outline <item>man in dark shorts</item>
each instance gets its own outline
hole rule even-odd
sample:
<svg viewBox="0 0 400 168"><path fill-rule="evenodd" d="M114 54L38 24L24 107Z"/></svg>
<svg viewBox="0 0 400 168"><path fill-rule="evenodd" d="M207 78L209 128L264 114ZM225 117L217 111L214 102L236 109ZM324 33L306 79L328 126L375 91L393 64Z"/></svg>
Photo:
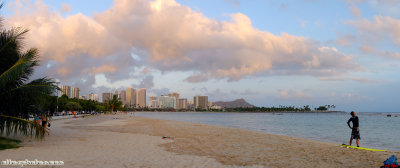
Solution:
<svg viewBox="0 0 400 168"><path fill-rule="evenodd" d="M359 141L360 137L359 128L359 120L354 111L353 111L350 113L352 116L348 121L347 123L350 128L351 129L352 129L351 137L350 140L349 144L351 147L352 143L352 140L355 139L356 139L357 147L359 147ZM350 126L350 122L352 122L353 127Z"/></svg>

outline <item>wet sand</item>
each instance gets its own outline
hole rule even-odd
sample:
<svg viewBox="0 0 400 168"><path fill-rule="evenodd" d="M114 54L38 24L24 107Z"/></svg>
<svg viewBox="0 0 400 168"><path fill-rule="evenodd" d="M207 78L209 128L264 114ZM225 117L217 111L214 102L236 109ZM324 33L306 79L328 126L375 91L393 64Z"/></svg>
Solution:
<svg viewBox="0 0 400 168"><path fill-rule="evenodd" d="M0 161L5 159L22 160L28 159L49 160L63 160L66 167L379 167L385 159L392 155L400 156L400 152L376 152L353 149L342 148L339 144L335 144L270 134L240 129L184 122L152 119L120 114L122 115L112 115L92 116L83 118L52 121L51 134L42 141L24 139L22 148L4 150L0 151ZM169 136L171 139L162 139L163 136Z"/></svg>

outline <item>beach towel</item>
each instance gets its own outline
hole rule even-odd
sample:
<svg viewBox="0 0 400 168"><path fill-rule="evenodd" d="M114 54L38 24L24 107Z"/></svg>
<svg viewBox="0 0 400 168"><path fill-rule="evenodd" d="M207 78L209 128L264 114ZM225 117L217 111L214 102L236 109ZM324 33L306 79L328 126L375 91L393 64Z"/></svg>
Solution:
<svg viewBox="0 0 400 168"><path fill-rule="evenodd" d="M392 156L387 159L387 160L383 162L384 164L385 165L380 168L384 168L399 168L399 167L396 156L394 155L392 155Z"/></svg>

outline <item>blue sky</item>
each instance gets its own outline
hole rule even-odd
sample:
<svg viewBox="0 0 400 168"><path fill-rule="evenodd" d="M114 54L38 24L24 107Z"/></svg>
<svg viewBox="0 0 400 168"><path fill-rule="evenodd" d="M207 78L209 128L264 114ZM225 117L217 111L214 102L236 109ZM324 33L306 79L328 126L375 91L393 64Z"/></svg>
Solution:
<svg viewBox="0 0 400 168"><path fill-rule="evenodd" d="M242 98L257 106L268 106L291 105L297 106L335 104L340 111L389 112L400 111L400 81L398 73L400 69L400 9L400 2L394 1L362 0L340 0L336 1L316 0L290 0L284 1L262 0L243 1L239 0L177 0L167 0L149 1L143 0L121 1L79 1L45 0L43 1L7 1L2 11L7 26L22 26L31 30L27 38L27 46L39 48L42 55L42 66L37 70L35 75L40 76L46 75L58 79L61 84L79 86L83 93L112 91L130 86L147 88L148 94L156 96L170 92L176 92L189 99L198 94L209 96L212 101L222 100L226 101Z"/></svg>

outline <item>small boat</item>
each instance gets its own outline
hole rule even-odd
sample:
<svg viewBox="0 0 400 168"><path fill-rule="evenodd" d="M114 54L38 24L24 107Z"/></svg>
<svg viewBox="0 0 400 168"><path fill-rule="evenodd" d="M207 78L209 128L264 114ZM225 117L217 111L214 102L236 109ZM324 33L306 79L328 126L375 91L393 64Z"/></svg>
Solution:
<svg viewBox="0 0 400 168"><path fill-rule="evenodd" d="M391 114L387 114L387 117L391 117Z"/></svg>

